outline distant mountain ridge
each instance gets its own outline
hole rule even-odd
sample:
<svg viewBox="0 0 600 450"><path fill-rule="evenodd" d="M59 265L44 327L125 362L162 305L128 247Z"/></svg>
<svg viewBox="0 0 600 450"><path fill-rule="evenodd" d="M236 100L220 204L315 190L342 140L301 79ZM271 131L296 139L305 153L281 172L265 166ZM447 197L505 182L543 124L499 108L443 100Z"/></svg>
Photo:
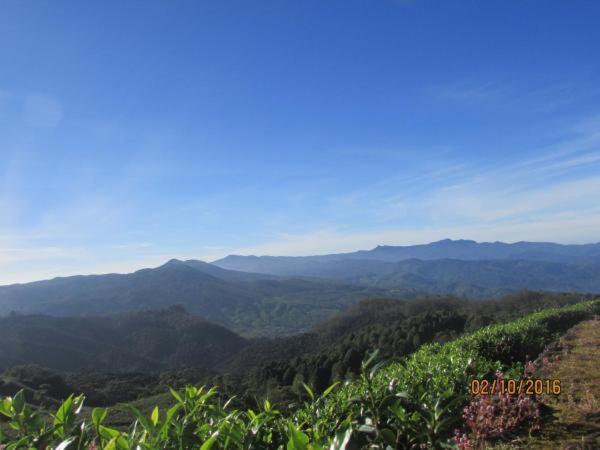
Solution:
<svg viewBox="0 0 600 450"><path fill-rule="evenodd" d="M176 304L182 305L186 310L247 337L260 336L279 336L299 333L365 299L372 298L422 298L432 295L453 295L458 297L489 299L526 289L559 292L600 293L600 244L566 245L547 243L519 242L514 244L443 240L426 245L406 246L379 246L374 249L349 253L299 257L255 256L230 256L211 263L195 260L184 261L173 259L158 267L139 270L133 273L66 277L23 284L0 286L0 316L15 312L23 314L45 314L55 316L85 316L164 308Z"/></svg>
<svg viewBox="0 0 600 450"><path fill-rule="evenodd" d="M404 246L378 246L371 250L361 250L356 252L309 256L250 256L230 255L211 263L230 270L276 274L296 274L305 266L309 264L345 260L373 260L387 262L395 262L412 259L428 260L445 259L474 260L496 260L513 259L535 261L576 263L581 262L600 262L600 243L573 245L539 242L529 242L523 241L514 243L492 242L479 243L472 240L456 240L446 239L427 244Z"/></svg>
<svg viewBox="0 0 600 450"><path fill-rule="evenodd" d="M200 261L193 260L183 261L174 259L156 268L140 270L130 274L113 274L65 277L31 283L0 286L0 315L15 312L25 314L46 314L56 316L91 315L164 308L176 304L182 305L186 310L245 335L276 335L297 333L307 330L319 320L330 316L366 297L388 295L385 290L360 286L329 280L316 280L232 271Z"/></svg>
<svg viewBox="0 0 600 450"><path fill-rule="evenodd" d="M497 297L524 289L553 291L600 292L600 244L567 245L538 242L519 242L510 244L500 242L480 243L470 240L453 240L448 239L427 244L408 246L379 246L371 250L362 250L358 252L299 257L247 256L231 255L211 263L220 267L240 271L249 271L282 276L296 276L317 277L389 290L403 296L419 296L423 293L475 298Z"/></svg>

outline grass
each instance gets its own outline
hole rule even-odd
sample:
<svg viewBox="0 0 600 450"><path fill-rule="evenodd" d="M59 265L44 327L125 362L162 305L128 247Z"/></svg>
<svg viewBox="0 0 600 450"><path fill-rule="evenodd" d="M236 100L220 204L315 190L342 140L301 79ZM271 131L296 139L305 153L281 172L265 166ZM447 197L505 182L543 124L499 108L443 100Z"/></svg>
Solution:
<svg viewBox="0 0 600 450"><path fill-rule="evenodd" d="M559 396L542 396L541 401L544 406L543 420L540 435L535 437L523 436L518 437L508 444L496 445L496 449L532 448L549 449L591 450L600 448L600 316L591 320L585 321L572 328L560 339L559 344L543 354L541 359L546 358L546 363L538 375L545 378L556 378L561 380L562 391Z"/></svg>

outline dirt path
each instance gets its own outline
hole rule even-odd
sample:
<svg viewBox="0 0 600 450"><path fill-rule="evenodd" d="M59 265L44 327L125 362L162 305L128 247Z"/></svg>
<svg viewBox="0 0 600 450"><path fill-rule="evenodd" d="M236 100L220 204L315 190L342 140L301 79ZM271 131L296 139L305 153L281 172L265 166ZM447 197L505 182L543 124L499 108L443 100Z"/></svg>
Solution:
<svg viewBox="0 0 600 450"><path fill-rule="evenodd" d="M543 404L543 417L540 435L533 438L525 438L514 441L508 448L564 449L577 450L600 449L600 317L596 319L582 322L567 332L560 340L558 344L551 347L543 354L538 362L543 367L536 376L542 378L561 379L562 393L558 396L543 396L541 400Z"/></svg>

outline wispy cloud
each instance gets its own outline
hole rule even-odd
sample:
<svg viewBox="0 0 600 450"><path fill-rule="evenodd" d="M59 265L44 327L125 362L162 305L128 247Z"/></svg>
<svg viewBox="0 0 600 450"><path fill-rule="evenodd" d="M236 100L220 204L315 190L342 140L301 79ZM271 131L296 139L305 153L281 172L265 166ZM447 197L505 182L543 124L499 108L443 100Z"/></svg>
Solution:
<svg viewBox="0 0 600 450"><path fill-rule="evenodd" d="M571 104L577 103L587 99L599 96L600 92L597 87L578 83L567 82L543 83L532 85L517 84L500 80L494 75L487 79L482 77L467 79L463 79L448 83L432 86L425 90L427 97L434 101L451 105L462 105L487 109L506 109L529 113L546 114L558 112Z"/></svg>
<svg viewBox="0 0 600 450"><path fill-rule="evenodd" d="M448 164L446 168L424 170L409 177L393 178L330 200L333 207L362 212L362 231L351 225L322 227L301 234L278 234L262 244L235 249L238 253L257 254L307 255L369 248L381 244L404 244L423 243L445 238L468 238L487 241L503 240L510 241L526 240L577 243L600 241L600 204L600 120L587 120L565 130L569 136L554 145L541 149L528 149L527 153L537 155L526 160L516 160L484 167L469 162ZM409 189L412 184L418 186L418 190Z"/></svg>
<svg viewBox="0 0 600 450"><path fill-rule="evenodd" d="M227 176L220 176L215 189L209 182L189 196L188 188L211 172L203 165L168 166L161 158L116 158L108 175L84 164L64 163L69 179L57 181L59 199L49 194L42 205L29 191L27 152L15 152L0 168L0 284L81 273L126 272L157 265L173 257L213 260L231 253L254 254L306 255L357 250L383 244L417 244L445 238L469 238L479 240L584 242L599 241L600 217L600 117L591 117L585 121L550 130L537 147L524 147L521 153L507 151L508 157L485 159L485 147L478 158L473 151L442 151L440 147L418 151L379 153L359 166L350 167L342 185L328 171L282 186L287 172L278 173L277 181L261 185L256 176L247 182L228 185ZM357 170L369 164L375 176L361 178ZM171 183L179 183L185 175L191 183L170 191ZM496 95L492 86L489 92L480 92L472 96ZM303 167L295 167L291 173L302 173ZM153 195L164 196L158 203ZM198 169L203 175L192 177ZM386 168L379 177L378 169Z"/></svg>

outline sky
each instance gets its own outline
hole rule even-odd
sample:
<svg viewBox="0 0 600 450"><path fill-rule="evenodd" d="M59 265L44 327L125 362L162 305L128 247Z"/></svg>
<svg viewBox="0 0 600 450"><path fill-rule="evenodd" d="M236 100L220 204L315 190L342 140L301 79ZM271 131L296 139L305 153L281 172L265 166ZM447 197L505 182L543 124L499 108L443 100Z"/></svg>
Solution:
<svg viewBox="0 0 600 450"><path fill-rule="evenodd" d="M400 245L423 243L446 238L513 242L522 240L581 243L600 242L600 3L595 1L546 1L306 0L120 1L4 0L0 2L0 285L74 274L125 272L158 265L173 257L211 260L230 254L308 255L371 248L379 244Z"/></svg>

